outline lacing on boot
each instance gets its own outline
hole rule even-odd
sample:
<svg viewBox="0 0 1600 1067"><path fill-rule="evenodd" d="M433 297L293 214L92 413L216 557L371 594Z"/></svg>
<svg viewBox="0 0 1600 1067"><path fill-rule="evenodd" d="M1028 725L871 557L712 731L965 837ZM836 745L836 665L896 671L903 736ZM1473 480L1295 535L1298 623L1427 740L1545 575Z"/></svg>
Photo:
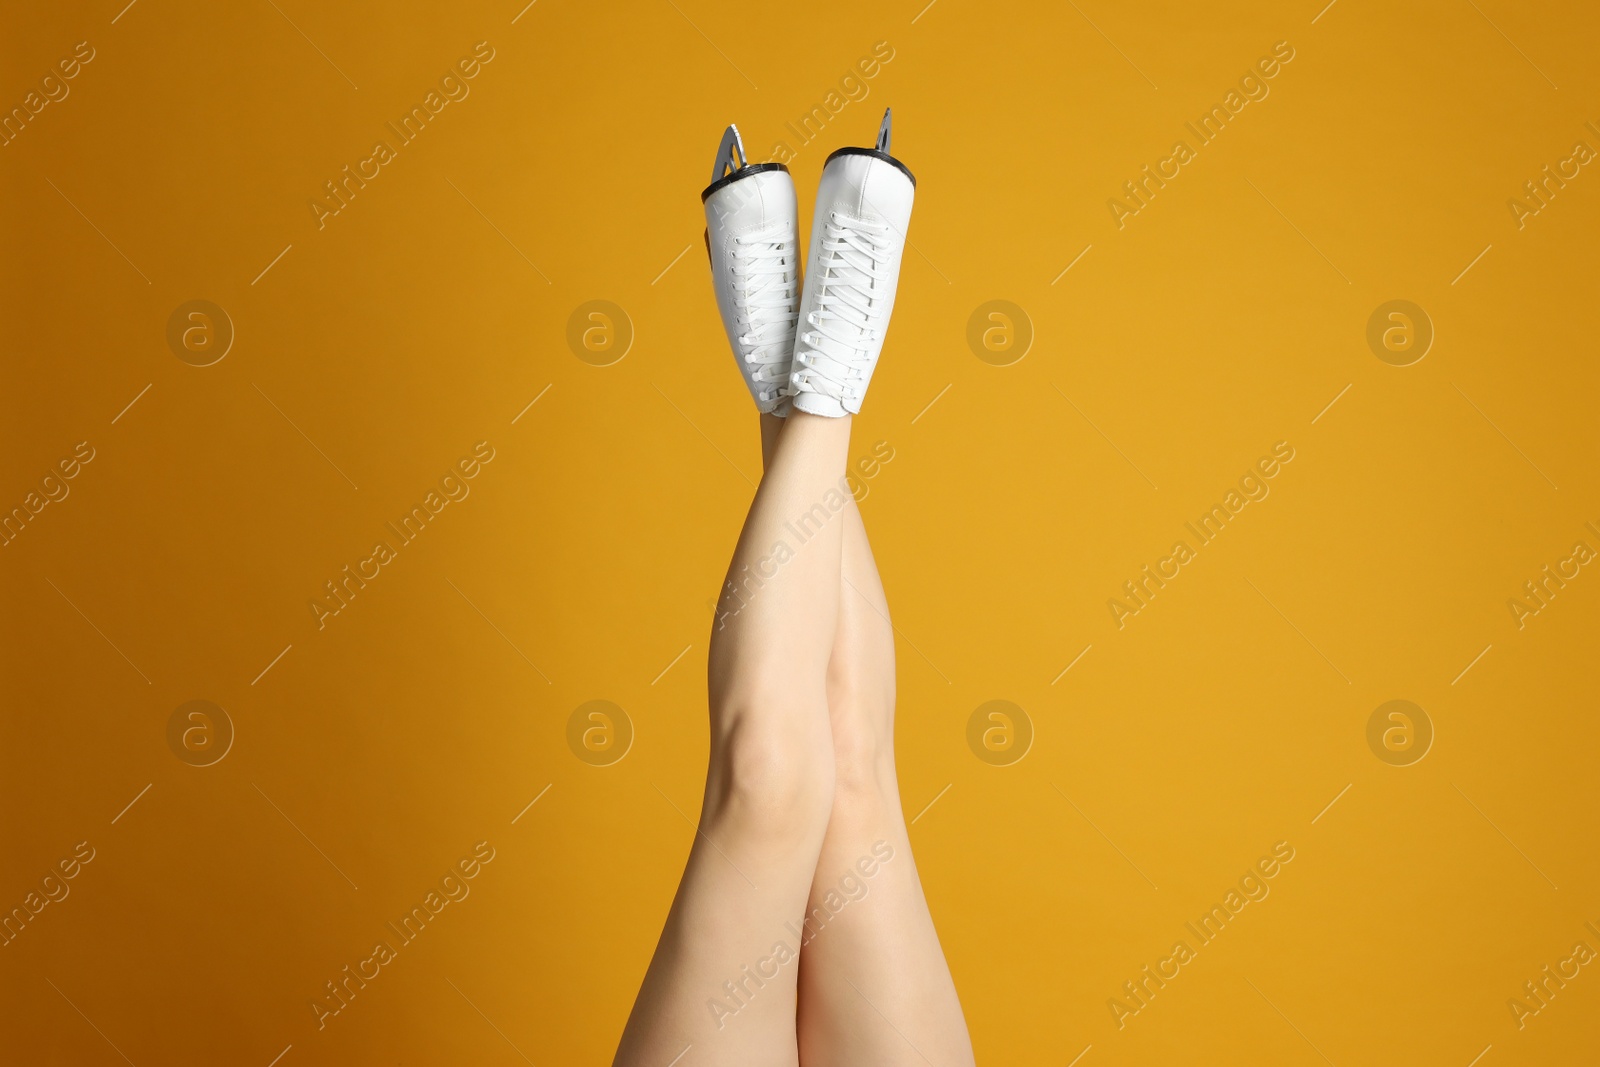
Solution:
<svg viewBox="0 0 1600 1067"><path fill-rule="evenodd" d="M784 395L791 359L790 344L798 314L795 307L798 272L794 267L796 250L793 238L776 239L759 233L733 236L729 268L734 280L731 289L734 300L738 343L747 350L752 382L776 386L756 394L763 404Z"/></svg>
<svg viewBox="0 0 1600 1067"><path fill-rule="evenodd" d="M873 300L881 299L883 283L890 280L888 263L893 246L889 225L830 212L824 224L817 274L810 282L818 288L815 305L797 339L788 395L810 392L833 398L850 410L859 404L871 366L871 355L882 342L883 331L872 327Z"/></svg>

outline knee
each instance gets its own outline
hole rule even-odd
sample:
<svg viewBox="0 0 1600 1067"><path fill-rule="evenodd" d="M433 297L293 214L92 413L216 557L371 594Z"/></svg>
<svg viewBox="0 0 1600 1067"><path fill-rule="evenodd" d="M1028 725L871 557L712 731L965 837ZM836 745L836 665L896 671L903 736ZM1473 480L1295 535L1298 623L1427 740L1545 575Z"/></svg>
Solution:
<svg viewBox="0 0 1600 1067"><path fill-rule="evenodd" d="M835 768L835 803L849 806L875 804L895 790L892 712L885 711L870 713L859 707L846 704L832 706L832 743Z"/></svg>
<svg viewBox="0 0 1600 1067"><path fill-rule="evenodd" d="M826 828L835 787L835 768L825 709L789 701L765 701L759 709L725 714L723 728L713 735L712 786L707 799L714 806L718 821L735 832L747 832L773 842L796 842L819 836Z"/></svg>
<svg viewBox="0 0 1600 1067"><path fill-rule="evenodd" d="M829 671L828 698L837 792L841 801L876 798L894 789L894 696L892 679L851 677L835 669Z"/></svg>

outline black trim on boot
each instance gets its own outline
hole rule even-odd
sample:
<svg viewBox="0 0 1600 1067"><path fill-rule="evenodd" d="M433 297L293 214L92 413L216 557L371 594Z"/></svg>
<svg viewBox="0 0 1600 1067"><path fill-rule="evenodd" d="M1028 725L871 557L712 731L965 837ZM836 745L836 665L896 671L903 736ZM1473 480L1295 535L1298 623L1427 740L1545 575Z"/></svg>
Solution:
<svg viewBox="0 0 1600 1067"><path fill-rule="evenodd" d="M716 192L741 179L755 174L775 171L788 172L788 168L783 163L762 163L743 167L715 181L702 192L701 199L703 203Z"/></svg>
<svg viewBox="0 0 1600 1067"><path fill-rule="evenodd" d="M895 167L909 179L915 188L916 179L910 170L900 161L887 153L873 149L858 147L843 147L830 154L825 162L825 166L837 157L844 155L862 155L888 163Z"/></svg>

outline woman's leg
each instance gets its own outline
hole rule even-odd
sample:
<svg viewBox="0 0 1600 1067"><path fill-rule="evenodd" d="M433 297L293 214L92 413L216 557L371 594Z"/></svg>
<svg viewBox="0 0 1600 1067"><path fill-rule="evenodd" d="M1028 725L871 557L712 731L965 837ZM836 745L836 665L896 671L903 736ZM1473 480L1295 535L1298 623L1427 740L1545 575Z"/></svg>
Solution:
<svg viewBox="0 0 1600 1067"><path fill-rule="evenodd" d="M797 1064L795 1019L799 929L834 796L833 751L828 714L827 670L839 619L843 481L851 421L796 414L783 421L763 416L765 435L773 437L770 459L733 556L709 649L710 759L700 824L682 881L619 1047L615 1064L657 1067L726 1064L740 1067Z"/></svg>
<svg viewBox="0 0 1600 1067"><path fill-rule="evenodd" d="M884 593L858 509L853 499L844 515L839 619L828 675L828 697L836 767L834 803L810 895L800 973L798 1036L802 1062L809 1067L862 1064L955 1067L974 1063L970 1041L957 995L920 885L901 808L893 752L893 716L895 700L894 637Z"/></svg>

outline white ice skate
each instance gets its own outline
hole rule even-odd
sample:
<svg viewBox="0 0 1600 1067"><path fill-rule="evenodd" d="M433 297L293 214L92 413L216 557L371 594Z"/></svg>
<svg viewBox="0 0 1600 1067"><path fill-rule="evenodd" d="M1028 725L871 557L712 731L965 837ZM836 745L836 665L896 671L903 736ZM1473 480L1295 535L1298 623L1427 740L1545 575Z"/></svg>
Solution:
<svg viewBox="0 0 1600 1067"><path fill-rule="evenodd" d="M892 115L886 110L875 149L845 147L828 156L819 186L788 391L796 410L834 418L858 412L881 350L892 310L916 182L906 166L889 154Z"/></svg>
<svg viewBox="0 0 1600 1067"><path fill-rule="evenodd" d="M747 387L761 413L788 414L786 391L790 376L800 285L798 258L797 205L792 179L783 163L749 164L736 126L729 125L719 147L711 182L702 194L707 221L706 235L716 298L728 338Z"/></svg>

